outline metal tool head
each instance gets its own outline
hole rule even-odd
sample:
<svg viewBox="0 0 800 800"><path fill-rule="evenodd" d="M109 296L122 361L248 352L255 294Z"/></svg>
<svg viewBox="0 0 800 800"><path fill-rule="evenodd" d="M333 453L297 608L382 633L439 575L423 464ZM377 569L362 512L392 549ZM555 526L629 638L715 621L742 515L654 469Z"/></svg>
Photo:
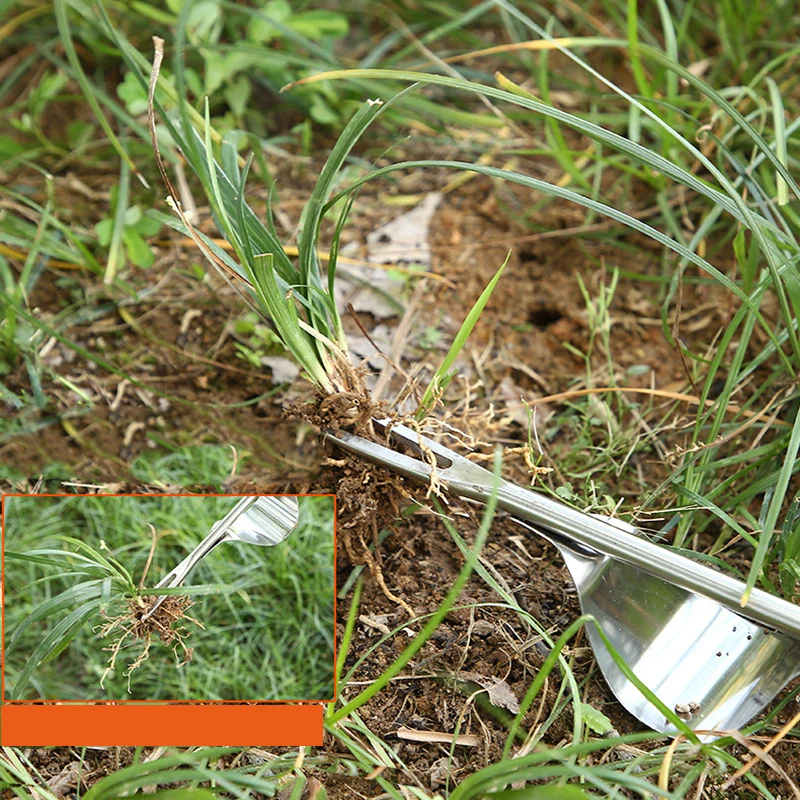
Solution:
<svg viewBox="0 0 800 800"><path fill-rule="evenodd" d="M234 519L227 530L226 537L227 541L236 541L259 546L273 546L285 540L298 524L299 514L298 498L291 496L260 496L245 511Z"/></svg>
<svg viewBox="0 0 800 800"><path fill-rule="evenodd" d="M491 473L462 456L404 426L392 426L386 421L376 421L376 427L388 431L390 439L423 456L419 459L345 432L329 433L328 438L340 446L414 480L429 482L434 473L445 492L486 502L494 494L498 507L511 513L518 522L558 546L576 585L583 612L592 615L611 645L640 682L692 730L722 731L740 728L765 707L800 670L800 608L755 588L742 608L746 584L646 539L628 524L580 512L539 493L503 481L495 482ZM627 710L654 730L673 733L677 728L637 687L611 655L595 625L589 625L588 633L597 661L613 693Z"/></svg>
<svg viewBox="0 0 800 800"><path fill-rule="evenodd" d="M800 671L800 641L757 624L715 602L656 577L636 567L552 535L519 519L515 521L552 542L558 548L575 583L582 611L593 616L596 623L586 626L595 658L612 692L629 712L654 730L675 734L676 728L658 707L654 706L620 668L597 629L599 625L609 643L641 682L694 731L722 732L738 729L763 710ZM700 735L706 741L717 737L719 732Z"/></svg>
<svg viewBox="0 0 800 800"><path fill-rule="evenodd" d="M294 496L251 496L241 498L227 514L213 526L211 530L190 554L158 582L155 588L173 588L182 584L196 565L221 543L234 541L261 546L273 546L285 540L298 524L299 516L298 498ZM168 596L161 594L140 619L145 620L152 616Z"/></svg>
<svg viewBox="0 0 800 800"><path fill-rule="evenodd" d="M373 420L373 425L378 432L385 433L392 444L398 444L421 457L403 453L379 443L345 431L325 431L325 438L343 449L413 480L425 483L430 482L435 473L436 478L446 489L451 482L459 486L472 482L483 492L491 492L493 473L435 441L420 435L415 430L387 419Z"/></svg>

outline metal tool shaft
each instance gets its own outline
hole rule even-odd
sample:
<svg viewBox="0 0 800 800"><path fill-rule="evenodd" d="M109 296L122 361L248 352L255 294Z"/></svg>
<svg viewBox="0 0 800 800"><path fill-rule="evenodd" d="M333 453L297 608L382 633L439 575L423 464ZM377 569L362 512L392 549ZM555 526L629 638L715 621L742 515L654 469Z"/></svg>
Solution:
<svg viewBox="0 0 800 800"><path fill-rule="evenodd" d="M663 546L659 546L637 535L624 532L611 523L576 510L534 491L500 479L496 493L498 507L516 516L634 566L669 583L714 600L736 613L771 628L800 639L800 607L759 589L752 589L746 605L741 603L746 587L743 582L698 563ZM485 503L492 497L494 478L492 473L441 445L403 426L391 428L392 437L416 449L433 453L441 463L435 476L445 492ZM346 432L327 433L327 438L344 449L416 481L430 482L433 474L432 466L418 459Z"/></svg>
<svg viewBox="0 0 800 800"><path fill-rule="evenodd" d="M256 501L257 497L244 497L221 519L214 524L210 531L191 553L157 583L154 588L173 587L183 582L195 566L217 546L225 541L229 530L234 521L242 514L246 512Z"/></svg>

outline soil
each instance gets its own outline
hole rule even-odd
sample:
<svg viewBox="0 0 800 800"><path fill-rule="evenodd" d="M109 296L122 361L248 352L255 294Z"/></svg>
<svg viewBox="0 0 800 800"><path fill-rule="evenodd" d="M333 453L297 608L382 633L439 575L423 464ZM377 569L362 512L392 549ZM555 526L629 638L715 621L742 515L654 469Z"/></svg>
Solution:
<svg viewBox="0 0 800 800"><path fill-rule="evenodd" d="M230 326L245 311L239 296L213 274L199 279L192 268L198 257L180 237L165 234L156 265L146 272L132 268L125 279L142 293L136 300L102 287L96 277L52 267L43 274L29 302L46 321L62 311L70 293L108 311L68 329L69 339L128 375L115 374L55 340L42 360L48 372L42 387L50 405L37 411L7 409L0 447L0 464L13 466L16 476L2 487L10 491L162 491L170 486L144 486L130 474L135 457L156 447L211 443L234 446L240 457L238 471L220 487L229 492L337 491L340 498L338 586L348 588L354 567L368 563L348 664L364 656L344 699L381 673L409 644L405 630L379 644L382 631L395 627L437 609L463 564L463 557L437 515L424 511L398 522L404 498L420 490L321 444L308 418L317 423L318 398L302 379L277 391L269 378L238 357ZM537 425L546 451L541 466L554 470L536 477L556 488L564 482L558 460L575 445L576 419L590 413L596 420L598 441L618 406L549 397L586 385L587 362L577 353L589 351L592 332L578 276L595 299L615 267L644 276L658 276L662 257L648 241L612 230L600 241L581 237L582 213L569 205L551 204L536 214L537 233L518 222L531 198L479 176L447 194L432 223L433 273L447 281L421 277L409 291L407 331L398 341L403 371L424 387L470 308L512 248L505 272L459 363L459 373L435 416L461 430L478 455L490 456L496 442L512 450L527 443L527 412L520 396L537 408ZM444 623L399 678L359 712L364 725L395 747L408 772L381 777L437 791L445 787L448 747L398 739L399 728L477 734L478 747L457 747L449 778L452 783L498 758L505 743L507 708L493 705L479 689L502 683L506 704L521 700L548 652L542 637L499 603L496 594L474 576ZM661 326L659 283L622 278L611 306L610 351L596 336L590 361L594 384L693 392L681 355L668 343ZM509 519L497 519L482 557L520 606L556 638L581 612L568 574L552 546L523 534ZM692 420L694 406L631 395L639 404L626 410L625 422L640 431L640 443L615 471L596 464L589 440L581 469L601 494L627 498L623 510L633 510L643 486L655 486L670 468L665 455L681 443L681 425ZM728 299L708 284L686 283L679 329L686 345L701 351L725 325L731 311ZM454 176L434 170L423 175L401 175L392 187L364 187L347 236L355 239L399 213L381 200L381 192L422 195L443 186ZM642 729L615 701L597 671L585 638L577 637L569 651L588 703L607 715L620 734ZM280 209L289 227L297 222L315 165L292 160L279 169ZM381 795L374 780L318 774L331 798ZM133 750L92 751L82 781L130 762ZM556 707L560 680L554 673L525 721L528 728L541 724ZM71 750L40 750L36 762L46 779L59 774L75 760ZM573 719L568 711L556 715L542 741L553 746L571 735ZM523 452L509 452L503 467L508 478L531 482ZM800 760L790 741L771 751L791 776L800 776ZM459 533L470 543L479 524L472 508L459 509ZM401 374L388 383L389 408L412 391ZM12 391L25 391L28 375L22 367L5 382ZM338 603L340 634L349 612L352 589ZM787 791L774 774L761 767L762 778L777 793ZM345 320L352 334L378 322ZM642 419L661 426L657 437L646 437ZM218 491L220 486L198 484L193 491ZM787 706L776 723L792 716ZM63 465L53 478L53 461Z"/></svg>

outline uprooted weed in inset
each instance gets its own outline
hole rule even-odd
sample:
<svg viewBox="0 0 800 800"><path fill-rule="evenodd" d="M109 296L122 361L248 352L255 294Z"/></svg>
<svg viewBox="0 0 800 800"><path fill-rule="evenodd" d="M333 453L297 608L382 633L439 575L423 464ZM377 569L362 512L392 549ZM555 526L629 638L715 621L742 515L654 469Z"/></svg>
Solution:
<svg viewBox="0 0 800 800"><path fill-rule="evenodd" d="M114 671L117 659L126 641L130 639L132 644L141 642L141 650L124 672L130 692L130 676L148 659L154 634L158 636L165 645L170 646L177 662L176 666L180 667L192 660L193 648L187 647L185 641L192 631L179 623L186 620L204 629L203 624L196 619L187 615L186 611L195 603L187 596L170 596L163 601L151 616L143 618L156 600L147 605L140 597L129 599L127 611L111 619L97 629L101 637L107 637L114 633L116 637L112 644L103 649L111 652L108 664L100 680L101 688L107 675Z"/></svg>
<svg viewBox="0 0 800 800"><path fill-rule="evenodd" d="M14 497L5 499L5 688L9 700L164 700L205 698L209 700L326 699L333 695L333 505L331 497L302 497L301 523L288 542L267 548L228 544L202 563L191 586L170 597L149 620L141 620L154 601L130 576L143 574L151 546L148 522L161 534L150 574L163 575L197 543L198 532L206 532L230 511L237 498L228 496L140 496ZM124 669L109 670L109 663L118 666L129 651L133 655ZM232 657L244 666L238 671L224 666Z"/></svg>

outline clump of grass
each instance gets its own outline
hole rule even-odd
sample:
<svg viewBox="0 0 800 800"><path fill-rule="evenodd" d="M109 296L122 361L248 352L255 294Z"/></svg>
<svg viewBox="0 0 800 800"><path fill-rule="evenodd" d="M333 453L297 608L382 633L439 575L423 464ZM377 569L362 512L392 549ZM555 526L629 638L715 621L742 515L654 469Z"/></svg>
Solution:
<svg viewBox="0 0 800 800"><path fill-rule="evenodd" d="M339 170L360 136L383 109L383 103L368 103L359 110L344 129L320 174L318 182L305 208L298 238L298 263L295 268L279 241L274 227L263 225L245 202L245 190L253 155L241 169L235 145L223 139L217 161L207 106L204 137L196 133L185 102L179 102L177 118L173 121L157 101L156 88L163 52L163 41L155 37L156 52L149 84L150 130L157 161L169 193L168 201L180 219L182 229L192 237L203 254L226 277L244 285L248 294L257 300L256 305L274 327L279 340L298 362L314 385L324 394L343 393L351 395L354 403L367 400L362 378L351 365L343 326L333 299L333 288L338 240L349 206L342 213L332 248L325 283L317 250L325 204ZM156 107L202 183L216 222L238 258L234 261L197 230L184 211L161 158L155 127ZM177 56L174 69L179 92L184 87L182 58Z"/></svg>

